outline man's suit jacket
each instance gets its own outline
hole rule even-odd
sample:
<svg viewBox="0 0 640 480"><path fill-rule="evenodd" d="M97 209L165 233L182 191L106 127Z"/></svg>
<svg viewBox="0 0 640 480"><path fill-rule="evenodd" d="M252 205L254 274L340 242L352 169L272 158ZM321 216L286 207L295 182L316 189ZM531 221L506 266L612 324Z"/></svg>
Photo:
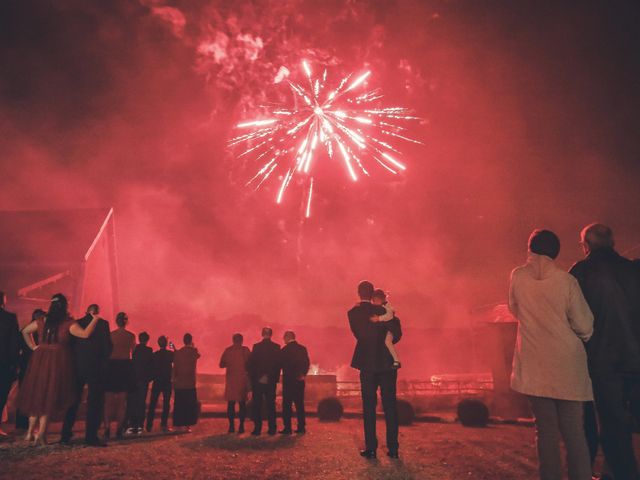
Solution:
<svg viewBox="0 0 640 480"><path fill-rule="evenodd" d="M282 377L283 383L286 383L300 380L308 373L310 365L309 355L307 349L296 341L292 341L285 345L281 351L282 359Z"/></svg>
<svg viewBox="0 0 640 480"><path fill-rule="evenodd" d="M4 308L0 308L0 376L9 375L13 381L15 376L19 352L19 331L17 317L14 313L7 312Z"/></svg>
<svg viewBox="0 0 640 480"><path fill-rule="evenodd" d="M383 307L374 305L369 302L362 302L348 311L349 324L352 332L357 340L351 364L352 367L362 371L373 372L381 372L391 370L392 363L392 359L384 343L387 329L383 323L379 322L371 322L370 317L374 315L383 315L387 312Z"/></svg>
<svg viewBox="0 0 640 480"><path fill-rule="evenodd" d="M109 323L103 319L99 319L95 328L90 337L86 339L71 337L74 356L74 361L77 371L81 376L85 376L90 379L103 380L105 375L108 361L112 351L113 346L110 334ZM82 328L86 328L92 320L92 315L87 315L76 321Z"/></svg>
<svg viewBox="0 0 640 480"><path fill-rule="evenodd" d="M252 384L258 384L261 377L267 374L268 380L268 384L273 384L278 383L280 375L281 363L281 353L280 346L269 339L263 339L261 342L254 344L247 366L247 370Z"/></svg>

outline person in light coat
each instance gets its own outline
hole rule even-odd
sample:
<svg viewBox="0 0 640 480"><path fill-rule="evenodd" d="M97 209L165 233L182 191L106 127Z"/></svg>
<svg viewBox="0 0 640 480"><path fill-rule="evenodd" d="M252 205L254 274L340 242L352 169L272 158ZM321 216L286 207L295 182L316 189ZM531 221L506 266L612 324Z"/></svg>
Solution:
<svg viewBox="0 0 640 480"><path fill-rule="evenodd" d="M535 417L540 480L559 480L563 478L559 441L561 436L566 448L569 480L591 480L591 464L583 424L583 402L594 400L584 344L593 334L593 315L584 297L577 281L573 276L557 267L554 261L560 250L559 238L549 230L534 230L529 239L529 257L526 264L515 269L510 278L509 307L518 321L518 333L514 355L511 385L512 389L528 396Z"/></svg>

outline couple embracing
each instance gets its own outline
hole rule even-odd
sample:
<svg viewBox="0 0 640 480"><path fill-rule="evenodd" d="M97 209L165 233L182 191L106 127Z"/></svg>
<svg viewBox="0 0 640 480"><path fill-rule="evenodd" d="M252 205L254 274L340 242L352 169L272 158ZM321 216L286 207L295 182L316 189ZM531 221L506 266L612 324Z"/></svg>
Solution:
<svg viewBox="0 0 640 480"><path fill-rule="evenodd" d="M396 389L397 370L401 365L394 347L402 335L400 323L393 310L386 302L386 296L382 290L376 290L370 281L361 281L358 286L359 303L348 312L348 316L350 327L357 341L354 352L351 366L360 371L365 440L365 449L360 452L363 457L375 460L377 448L376 423L377 390L380 390L386 425L386 439L389 457L398 459L398 423Z"/></svg>

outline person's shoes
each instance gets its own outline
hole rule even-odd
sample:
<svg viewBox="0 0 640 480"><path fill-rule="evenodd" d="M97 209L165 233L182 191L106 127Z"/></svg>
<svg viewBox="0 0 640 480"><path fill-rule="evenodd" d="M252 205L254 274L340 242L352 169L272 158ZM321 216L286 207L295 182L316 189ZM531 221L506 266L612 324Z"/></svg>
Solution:
<svg viewBox="0 0 640 480"><path fill-rule="evenodd" d="M279 431L278 433L280 434L287 435L291 435L293 433L291 429L286 429L286 428L284 429Z"/></svg>
<svg viewBox="0 0 640 480"><path fill-rule="evenodd" d="M392 369L397 369L401 368L401 362L397 361L394 361L392 365Z"/></svg>
<svg viewBox="0 0 640 480"><path fill-rule="evenodd" d="M86 439L85 441L85 445L92 447L107 447L107 442L103 441L97 437L96 438L90 439Z"/></svg>
<svg viewBox="0 0 640 480"><path fill-rule="evenodd" d="M124 439L124 433L122 429L120 428L119 427L116 431L116 439L120 440Z"/></svg>
<svg viewBox="0 0 640 480"><path fill-rule="evenodd" d="M173 432L173 429L167 426L163 426L162 429L163 432L165 433L169 433Z"/></svg>
<svg viewBox="0 0 640 480"><path fill-rule="evenodd" d="M238 428L237 434L241 434L245 433L244 425L242 424L240 424Z"/></svg>
<svg viewBox="0 0 640 480"><path fill-rule="evenodd" d="M360 451L360 455L364 458L369 459L376 459L377 457L376 451L374 450L370 450L366 449Z"/></svg>
<svg viewBox="0 0 640 480"><path fill-rule="evenodd" d="M233 424L230 424L228 431L228 433L233 433L235 432L235 428Z"/></svg>
<svg viewBox="0 0 640 480"><path fill-rule="evenodd" d="M271 436L276 435L277 431L274 429L269 429L267 433Z"/></svg>
<svg viewBox="0 0 640 480"><path fill-rule="evenodd" d="M71 441L73 435L63 435L65 436L61 436L60 441L59 443L63 445L68 445L72 442Z"/></svg>
<svg viewBox="0 0 640 480"><path fill-rule="evenodd" d="M127 429L126 428L125 434L128 435L133 435L137 434L138 430L137 428L131 427Z"/></svg>
<svg viewBox="0 0 640 480"><path fill-rule="evenodd" d="M254 429L251 433L251 435L255 436L259 436L261 435L261 431L260 430L256 430Z"/></svg>
<svg viewBox="0 0 640 480"><path fill-rule="evenodd" d="M152 430L152 426L151 424L147 424L146 427L146 432L150 433Z"/></svg>
<svg viewBox="0 0 640 480"><path fill-rule="evenodd" d="M304 428L299 428L295 430L295 433L298 434L306 434L306 429Z"/></svg>
<svg viewBox="0 0 640 480"><path fill-rule="evenodd" d="M389 458L393 459L397 459L399 458L399 454L397 449L393 450L389 450L387 454Z"/></svg>

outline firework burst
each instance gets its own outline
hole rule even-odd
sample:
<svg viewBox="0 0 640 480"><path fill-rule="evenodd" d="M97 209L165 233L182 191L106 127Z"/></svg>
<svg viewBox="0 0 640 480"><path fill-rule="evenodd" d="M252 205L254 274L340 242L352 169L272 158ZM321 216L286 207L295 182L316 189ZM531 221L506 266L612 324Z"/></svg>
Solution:
<svg viewBox="0 0 640 480"><path fill-rule="evenodd" d="M278 177L279 185L275 202L281 203L293 177L301 177L306 185L305 216L310 217L314 184L313 172L320 149L324 149L329 157L339 156L349 179L355 183L361 175L369 176L368 168L379 167L394 175L406 170L406 166L400 159L401 153L396 145L401 142L422 143L406 135L406 122L418 120L407 108L379 106L382 95L379 90L362 91L371 72L367 71L356 76L350 75L343 77L336 87L330 88L327 81L327 70L315 78L308 62L304 60L301 65L306 79L302 84L287 80L294 99L294 106L267 106L268 117L244 121L236 125L236 129L247 130L229 141L229 145L238 150L238 158L252 156L258 166L256 174L246 183L258 190L270 177Z"/></svg>

